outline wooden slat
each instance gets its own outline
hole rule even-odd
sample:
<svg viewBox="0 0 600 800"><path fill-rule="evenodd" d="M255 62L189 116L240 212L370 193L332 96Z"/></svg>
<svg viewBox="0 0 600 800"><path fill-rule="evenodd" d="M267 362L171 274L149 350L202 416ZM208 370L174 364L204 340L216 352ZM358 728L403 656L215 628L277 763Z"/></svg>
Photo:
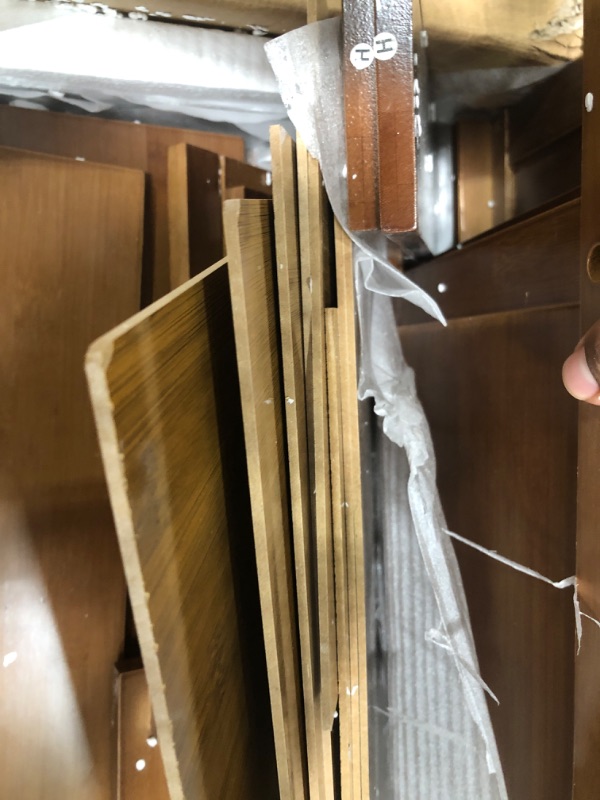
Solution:
<svg viewBox="0 0 600 800"><path fill-rule="evenodd" d="M272 127L270 136L273 172L273 194L276 248L277 276L286 418L295 567L299 625L304 707L307 737L309 789L311 798L325 797L325 778L321 732L321 718L318 679L319 644L315 590L316 558L312 531L306 411L300 265L298 247L298 223L296 149L293 141L282 127Z"/></svg>
<svg viewBox="0 0 600 800"><path fill-rule="evenodd" d="M281 798L304 799L306 791L306 760L298 645L298 623L293 584L289 509L284 432L284 399L281 392L272 224L270 202L229 200L224 203L224 225L230 269L231 297L239 374L259 584Z"/></svg>
<svg viewBox="0 0 600 800"><path fill-rule="evenodd" d="M560 384L561 365L576 339L577 307L564 307L478 316L452 321L446 329L436 323L399 328L407 362L415 369L418 393L429 422L436 453L439 491L450 530L556 580L573 575L575 551L576 433L576 406ZM572 594L555 590L462 545L455 545L461 569L482 677L497 695L501 705L489 705L509 798L559 800L571 797L574 624Z"/></svg>
<svg viewBox="0 0 600 800"><path fill-rule="evenodd" d="M327 416L325 332L324 309L332 303L333 293L329 248L328 220L330 212L323 186L318 162L310 156L299 137L297 150L298 166L298 203L299 207L303 326L307 395L307 408L310 476L313 502L313 521L316 541L318 609L319 627L321 708L323 730L331 731L338 698L335 616L335 599L329 455L329 440Z"/></svg>
<svg viewBox="0 0 600 800"><path fill-rule="evenodd" d="M434 297L447 319L544 306L577 304L579 295L578 278L574 265L578 260L579 241L580 201L574 199L542 213L502 228L419 266L409 272L411 279ZM396 305L397 320L405 324L430 321L430 317L412 305L405 303Z"/></svg>
<svg viewBox="0 0 600 800"><path fill-rule="evenodd" d="M594 108L590 111L583 111L583 153L581 209L581 246L580 255L581 327L579 333L583 333L600 318L600 284L591 281L587 273L586 262L590 249L600 241L600 153L598 146L600 125L600 5L589 2L584 5L585 27L585 56L583 68L583 98L590 93ZM577 499L577 572L582 610L600 620L600 548L598 503L599 487L600 419L597 408L581 403L579 410L578 484ZM594 624L584 618L582 649L575 662L574 800L582 800L600 795L600 765L594 755L600 746L600 697L597 668L600 663L600 632ZM570 341L574 346L577 336Z"/></svg>
<svg viewBox="0 0 600 800"><path fill-rule="evenodd" d="M370 798L369 767L368 697L366 626L365 559L363 536L363 512L359 415L357 392L357 343L353 273L352 243L337 221L334 228L335 236L337 301L339 310L339 335L343 463L348 599L350 681L347 686L340 686L340 694L350 706L352 733L352 750L350 755L353 772L353 798Z"/></svg>
<svg viewBox="0 0 600 800"><path fill-rule="evenodd" d="M118 733L119 741L118 764L118 800L169 800L167 784L153 720L148 687L143 668L120 673L118 681Z"/></svg>
<svg viewBox="0 0 600 800"><path fill-rule="evenodd" d="M246 193L250 193L254 196L246 199L258 199L271 197L272 193L268 179L267 171L238 160L220 156L220 182L222 199L244 199L231 196L231 191L244 187Z"/></svg>
<svg viewBox="0 0 600 800"><path fill-rule="evenodd" d="M88 352L86 366L103 458L171 799L273 797L277 794L264 654L260 640L260 621L247 476L243 467L244 449L227 269L221 262L97 341Z"/></svg>
<svg viewBox="0 0 600 800"><path fill-rule="evenodd" d="M144 170L148 175L147 203L145 212L146 228L144 248L144 275L143 298L145 303L162 296L170 290L169 264L168 203L167 180L169 147L182 142L237 159L244 158L244 144L241 137L198 131L146 125L60 113L32 111L0 105L0 145L22 148L67 157L77 157L100 163Z"/></svg>
<svg viewBox="0 0 600 800"><path fill-rule="evenodd" d="M378 228L379 218L377 139L377 96L376 69L373 64L365 69L356 69L349 59L355 45L366 44L372 47L375 34L375 5L373 0L343 0L343 59L345 125L347 156L348 222L351 230L372 230Z"/></svg>
<svg viewBox="0 0 600 800"><path fill-rule="evenodd" d="M2 531L0 638L5 667L0 672L2 731L0 735L0 797L97 800L111 797L115 774L113 716L114 666L124 639L125 587L82 369L87 342L139 308L144 197L143 173L0 148L0 278L2 285L0 320L0 451L0 527Z"/></svg>
<svg viewBox="0 0 600 800"><path fill-rule="evenodd" d="M416 205L416 161L414 93L413 32L413 0L391 0L385 3L376 3L375 34L391 33L396 37L398 50L392 58L385 60L376 59L377 89L377 110L380 222L381 230L394 233L415 230L417 226ZM392 48L390 43L385 40L375 47L375 51Z"/></svg>
<svg viewBox="0 0 600 800"><path fill-rule="evenodd" d="M169 147L168 152L168 205L170 284L172 288L178 287L213 264L224 256L221 189L220 184L220 157L212 152L183 143Z"/></svg>
<svg viewBox="0 0 600 800"><path fill-rule="evenodd" d="M343 468L343 431L341 425L341 393L340 374L339 321L340 312L338 308L328 308L325 312L327 355L327 370L332 500L332 510L334 545L336 616L338 666L340 738L340 783L342 800L351 800L354 796L352 748L352 703L345 689L351 685L350 662L351 632L348 613L348 589L346 531L345 526Z"/></svg>

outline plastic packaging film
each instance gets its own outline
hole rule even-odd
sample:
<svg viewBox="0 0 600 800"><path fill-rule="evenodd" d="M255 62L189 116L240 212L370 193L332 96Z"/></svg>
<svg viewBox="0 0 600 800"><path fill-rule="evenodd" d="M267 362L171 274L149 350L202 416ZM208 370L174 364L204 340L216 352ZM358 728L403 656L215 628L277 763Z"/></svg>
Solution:
<svg viewBox="0 0 600 800"><path fill-rule="evenodd" d="M461 577L440 504L435 479L435 459L428 425L416 394L414 376L403 357L392 306L393 296L409 300L443 322L438 304L384 259L385 241L379 233L349 234L354 243L354 266L361 340L361 360L358 393L361 400L372 398L381 431L376 431L373 463L378 479L372 482L376 496L367 505L375 508L374 539L367 542L369 631L369 679L372 797L408 800L480 800L508 798L477 661ZM347 203L340 23L337 19L311 24L265 45L289 115L311 153L319 159L330 202L341 224L347 227Z"/></svg>

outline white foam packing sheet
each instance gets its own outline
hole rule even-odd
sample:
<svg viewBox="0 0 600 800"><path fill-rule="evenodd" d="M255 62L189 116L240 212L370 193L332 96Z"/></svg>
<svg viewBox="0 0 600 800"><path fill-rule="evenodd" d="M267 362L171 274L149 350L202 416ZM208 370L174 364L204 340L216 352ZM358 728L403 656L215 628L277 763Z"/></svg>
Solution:
<svg viewBox="0 0 600 800"><path fill-rule="evenodd" d="M436 303L384 259L385 237L372 233L351 236L354 242L354 265L361 338L360 399L372 399L381 430L376 435L370 480L365 479L365 492L374 487L364 506L375 510L375 518L369 526L376 534L367 544L369 670L371 796L390 800L506 800L507 793L478 665L460 572L446 526L437 491L435 458L428 425L416 393L414 375L403 358L391 298L404 298L444 321ZM340 20L327 20L287 34L265 45L290 117L312 154L320 160L326 188L336 217L347 228L347 204Z"/></svg>
<svg viewBox="0 0 600 800"><path fill-rule="evenodd" d="M90 104L88 110L104 110L115 99L148 106L161 111L172 111L211 121L231 123L248 133L268 141L268 126L287 120L272 71L265 56L263 38L247 34L122 18L115 15L86 13L76 8L56 7L50 20L46 4L40 4L40 22L24 24L23 13L15 13L15 27L0 25L0 85L15 91L32 89L78 95ZM0 22L9 17L9 10L18 8L14 0L0 0ZM35 12L24 17L28 23L35 18ZM22 2L31 9L34 4Z"/></svg>

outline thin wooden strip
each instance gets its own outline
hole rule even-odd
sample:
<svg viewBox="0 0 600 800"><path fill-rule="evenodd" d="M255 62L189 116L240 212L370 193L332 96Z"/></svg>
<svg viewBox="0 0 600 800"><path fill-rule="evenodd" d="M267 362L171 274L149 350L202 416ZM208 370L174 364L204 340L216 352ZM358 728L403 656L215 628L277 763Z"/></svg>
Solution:
<svg viewBox="0 0 600 800"><path fill-rule="evenodd" d="M325 310L327 357L327 374L329 421L334 549L339 699L341 800L351 800L354 796L352 755L352 704L345 690L350 684L350 652L351 640L348 610L348 586L345 518L344 511L343 460L343 434L341 426L341 396L340 373L339 322L340 312L338 308L329 308Z"/></svg>
<svg viewBox="0 0 600 800"><path fill-rule="evenodd" d="M413 0L389 0L385 3L376 3L375 48L377 82L377 113L380 217L380 228L389 233L411 231L417 228L416 207L416 157L415 134L413 40ZM396 52L390 57L396 47Z"/></svg>
<svg viewBox="0 0 600 800"><path fill-rule="evenodd" d="M224 256L221 197L219 173L220 169L220 158L216 153L181 143L168 148L168 175L167 179L170 274L171 288L176 288L215 263Z"/></svg>
<svg viewBox="0 0 600 800"><path fill-rule="evenodd" d="M378 228L379 218L377 135L377 90L375 65L366 66L373 58L373 42L375 35L375 0L343 0L343 58L345 125L347 153L348 222L351 230L370 230Z"/></svg>
<svg viewBox="0 0 600 800"><path fill-rule="evenodd" d="M335 619L335 594L333 570L333 547L331 513L331 498L327 412L324 309L332 300L332 278L330 270L328 231L327 227L329 210L326 200L318 162L308 153L299 137L297 150L298 164L298 191L303 312L304 347L306 368L310 478L313 492L313 522L316 541L318 609L320 654L320 679L322 722L323 730L331 730L337 705L337 665Z"/></svg>
<svg viewBox="0 0 600 800"><path fill-rule="evenodd" d="M287 485L283 398L281 392L271 210L271 202L229 200L224 203L224 226L230 262L231 295L247 457L264 635L269 675L270 694L282 798L304 799L306 791L306 758L298 646L298 623L293 584L288 491Z"/></svg>
<svg viewBox="0 0 600 800"><path fill-rule="evenodd" d="M139 309L145 177L142 172L0 147L0 385L0 529L2 533L0 638L5 667L1 670L0 797L45 797L49 800L111 796L114 779L114 664L122 648L126 591L81 364L90 339Z"/></svg>
<svg viewBox="0 0 600 800"><path fill-rule="evenodd" d="M300 265L298 249L298 220L296 154L295 143L282 127L271 127L270 139L273 171L273 194L276 246L277 275L286 416L296 582L302 667L302 678L307 740L309 787L311 798L325 797L323 756L316 665L319 657L316 600L313 582L316 555L313 548L307 435Z"/></svg>
<svg viewBox="0 0 600 800"><path fill-rule="evenodd" d="M348 591L348 609L350 629L350 658L351 684L345 688L352 701L352 731L355 798L369 798L369 752L365 570L359 415L357 392L357 345L353 275L352 243L336 221L335 228L337 298L339 308L341 405L343 440L344 497L347 553Z"/></svg>
<svg viewBox="0 0 600 800"><path fill-rule="evenodd" d="M170 793L172 800L278 796L264 652L257 633L261 626L247 477L243 467L245 458L227 267L223 261L95 342L88 351L86 368L107 480Z"/></svg>
<svg viewBox="0 0 600 800"><path fill-rule="evenodd" d="M583 64L583 93L586 104L583 114L583 154L581 208L581 239L579 267L582 336L600 317L600 283L590 278L587 261L600 240L600 220L597 213L600 203L600 170L597 145L600 134L598 107L600 100L600 6L595 2L584 3L584 18L585 56ZM598 487L600 456L600 420L598 408L583 402L579 409L578 465L576 546L577 550L577 575L583 611L596 619L600 619L600 553ZM600 697L597 692L600 657L600 632L590 620L583 619L584 633L580 653L575 662L574 777L573 800L583 800L600 795L600 765L593 754L600 745Z"/></svg>
<svg viewBox="0 0 600 800"><path fill-rule="evenodd" d="M236 190L243 186L247 194L253 195L253 197L246 197L245 199L258 199L271 197L272 192L267 171L241 161L223 156L220 156L220 180L222 199L244 199L233 196L230 190Z"/></svg>

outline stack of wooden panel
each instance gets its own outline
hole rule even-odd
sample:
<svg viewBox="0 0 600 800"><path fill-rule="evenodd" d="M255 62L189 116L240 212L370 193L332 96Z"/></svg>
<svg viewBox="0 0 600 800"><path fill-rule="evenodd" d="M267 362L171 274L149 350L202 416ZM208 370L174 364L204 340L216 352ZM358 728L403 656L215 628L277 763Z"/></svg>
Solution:
<svg viewBox="0 0 600 800"><path fill-rule="evenodd" d="M351 243L333 220L324 192L318 163L280 128L272 129L273 200L233 199L225 202L223 219L227 256L95 343L88 352L87 371L106 472L171 798L335 798L369 797L365 610L354 303ZM187 154L188 190L195 170Z"/></svg>
<svg viewBox="0 0 600 800"><path fill-rule="evenodd" d="M186 187L196 210L189 243L188 277L224 254L221 199L236 192L270 193L266 173L242 163L244 144L238 137L0 106L0 205L2 298L0 376L5 389L0 400L0 436L3 459L0 474L0 519L4 541L0 577L5 599L0 630L5 668L0 673L4 721L13 720L0 737L0 795L90 800L109 799L118 785L120 800L166 798L166 785L158 752L149 745L155 726L148 708L143 675L116 674L135 665L136 649L126 634L126 588L82 366L88 343L140 309L140 298L158 297L172 286L183 269L182 243L175 225L181 152L207 164L202 183ZM260 617L245 634L250 643L243 653L252 662ZM270 748L266 747L264 779L268 777ZM221 640L214 641L213 652L220 659ZM119 698L118 726L114 718L116 693ZM213 615L229 613L226 601ZM147 449L146 466L151 470L153 455ZM225 680L216 668L212 680ZM47 730L54 730L50 748Z"/></svg>

